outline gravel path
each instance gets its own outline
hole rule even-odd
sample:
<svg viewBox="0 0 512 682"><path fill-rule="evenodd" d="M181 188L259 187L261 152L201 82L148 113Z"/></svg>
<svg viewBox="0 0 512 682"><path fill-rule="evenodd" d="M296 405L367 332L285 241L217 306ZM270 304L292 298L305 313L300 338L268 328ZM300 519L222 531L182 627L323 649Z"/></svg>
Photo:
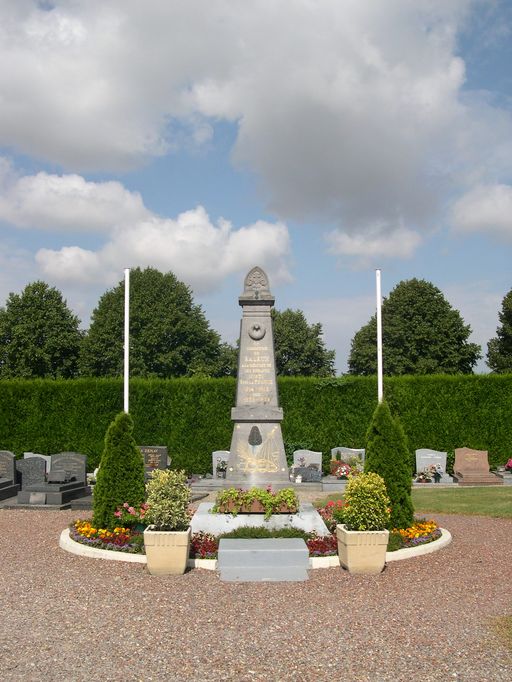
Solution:
<svg viewBox="0 0 512 682"><path fill-rule="evenodd" d="M512 656L495 638L490 625L494 617L512 614L512 521L440 515L435 518L454 535L452 544L442 551L406 561L392 562L379 577L352 577L340 568L311 570L309 581L302 583L220 583L218 573L197 569L178 577L152 577L141 565L81 558L58 549L59 532L78 515L74 511L0 510L1 589L0 594L0 680L5 681L135 681L270 680L363 682L444 681L504 682L512 679Z"/></svg>

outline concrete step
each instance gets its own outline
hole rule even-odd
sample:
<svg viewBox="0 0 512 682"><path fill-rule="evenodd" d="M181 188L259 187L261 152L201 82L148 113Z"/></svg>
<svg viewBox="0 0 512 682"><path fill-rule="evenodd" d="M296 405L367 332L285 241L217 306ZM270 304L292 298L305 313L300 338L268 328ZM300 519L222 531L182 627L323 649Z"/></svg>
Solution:
<svg viewBox="0 0 512 682"><path fill-rule="evenodd" d="M257 582L262 581L303 581L308 579L307 569L309 564L309 553L304 540L297 538L239 539L231 539L221 538L219 543L218 560L221 581Z"/></svg>

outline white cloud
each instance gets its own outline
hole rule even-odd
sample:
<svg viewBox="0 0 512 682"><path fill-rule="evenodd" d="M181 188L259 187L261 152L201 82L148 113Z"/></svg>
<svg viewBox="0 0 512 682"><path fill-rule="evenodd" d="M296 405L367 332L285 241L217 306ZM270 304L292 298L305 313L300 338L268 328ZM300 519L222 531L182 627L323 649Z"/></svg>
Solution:
<svg viewBox="0 0 512 682"><path fill-rule="evenodd" d="M31 227L50 231L85 232L103 232L111 230L115 225L137 222L151 215L144 205L141 196L137 193L126 190L119 182L113 181L100 183L88 182L79 175L56 175L40 172L35 175L19 177L15 174L8 161L0 158L0 219L20 227Z"/></svg>
<svg viewBox="0 0 512 682"><path fill-rule="evenodd" d="M123 268L134 266L152 266L164 271L171 270L181 279L192 286L196 293L204 293L219 286L224 278L230 274L245 271L257 263L262 265L277 282L289 279L287 264L290 245L287 227L282 223L270 223L262 221L235 230L229 221L222 219L213 224L203 207L199 206L195 209L182 213L174 220L155 216L132 225L118 226L112 231L109 241L96 251L75 247L64 247L59 250L41 249L36 253L36 260L44 274L55 281L91 283L101 281L109 285L118 280Z"/></svg>
<svg viewBox="0 0 512 682"><path fill-rule="evenodd" d="M498 184L496 185L479 185L460 198L454 205L452 216L454 226L457 231L464 232L484 232L511 240L512 236L512 186L508 185Z"/></svg>
<svg viewBox="0 0 512 682"><path fill-rule="evenodd" d="M232 161L257 173L268 207L284 220L293 219L338 225L345 235L340 241L341 251L360 251L359 236L365 236L365 250L388 250L387 234L396 235L395 225L406 225L411 232L398 255L408 255L414 247L412 231L429 230L442 213L451 192L467 192L476 183L494 182L509 167L512 150L512 119L510 111L499 108L483 95L464 92L465 64L458 54L457 37L475 4L472 0L433 0L428 2L356 0L312 2L305 0L282 0L278 3L187 2L112 0L108 3L54 2L50 11L40 2L24 0L0 6L0 61L10 67L0 71L0 144L77 172L92 170L107 171L131 168L184 145L211 144L215 121L230 121L238 128ZM33 176L32 184L52 185L55 196L77 176L44 176ZM122 188L104 185L100 203L117 202ZM31 221L31 206L20 198L19 225ZM74 189L83 195L88 182ZM126 210L143 210L142 203ZM136 205L137 195L127 194Z"/></svg>
<svg viewBox="0 0 512 682"><path fill-rule="evenodd" d="M418 233L402 227L392 230L383 226L378 226L369 231L351 235L338 231L333 231L327 235L327 240L330 245L329 251L338 256L348 256L356 258L360 267L368 267L383 258L411 258L423 239Z"/></svg>

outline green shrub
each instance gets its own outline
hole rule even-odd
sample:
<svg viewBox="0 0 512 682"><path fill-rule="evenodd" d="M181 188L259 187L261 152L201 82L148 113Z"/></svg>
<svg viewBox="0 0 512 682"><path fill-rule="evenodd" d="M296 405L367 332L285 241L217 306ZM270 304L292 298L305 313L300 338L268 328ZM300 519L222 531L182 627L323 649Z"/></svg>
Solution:
<svg viewBox="0 0 512 682"><path fill-rule="evenodd" d="M345 504L343 518L348 530L363 531L385 530L388 526L390 517L389 510L390 501L386 491L386 487L383 478L376 473L370 472L350 477L344 494Z"/></svg>
<svg viewBox="0 0 512 682"><path fill-rule="evenodd" d="M154 470L147 484L147 499L148 509L145 516L145 522L155 525L155 530L164 531L184 531L190 526L190 518L188 513L191 491L184 471L162 470Z"/></svg>
<svg viewBox="0 0 512 682"><path fill-rule="evenodd" d="M415 464L414 449L427 447L450 453L456 448L465 446L489 452L489 464L495 467L507 461L512 451L512 375L384 377L386 399L394 415L398 415L407 434L411 475ZM89 472L99 465L106 429L123 407L123 380L118 379L41 380L0 380L0 447L21 456L24 450L48 454L64 451L76 451L87 455ZM204 474L211 471L211 453L215 450L229 449L233 430L230 414L235 401L236 380L232 378L208 379L131 379L130 384L130 410L135 426L133 434L137 445L153 444L167 446L174 469L185 469L188 473ZM364 447L367 429L377 403L377 387L375 377L344 377L327 379L284 377L278 378L279 398L284 411L282 428L288 456L300 445L323 453L323 470L329 472L330 448L340 445L356 448Z"/></svg>
<svg viewBox="0 0 512 682"><path fill-rule="evenodd" d="M378 473L384 480L386 488L391 504L390 528L407 528L412 525L414 518L414 512L411 495L412 482L410 464L410 458L406 443L405 435L399 421L393 418L386 402L382 401L375 410L368 432L366 450L365 471Z"/></svg>
<svg viewBox="0 0 512 682"><path fill-rule="evenodd" d="M132 436L133 422L129 414L121 412L110 425L105 436L105 444L94 490L93 503L93 522L96 527L110 529L117 524L117 519L113 516L116 509L126 502L135 507L140 506L144 501L145 494L143 457Z"/></svg>

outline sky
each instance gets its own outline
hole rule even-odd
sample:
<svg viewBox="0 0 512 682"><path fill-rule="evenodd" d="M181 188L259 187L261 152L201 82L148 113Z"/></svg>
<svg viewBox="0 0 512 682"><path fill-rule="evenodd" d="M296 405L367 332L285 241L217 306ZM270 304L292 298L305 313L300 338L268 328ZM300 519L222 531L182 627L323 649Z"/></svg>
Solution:
<svg viewBox="0 0 512 682"><path fill-rule="evenodd" d="M485 354L488 340L495 336L502 299L512 286L512 0L253 0L249 3L224 0L64 0L60 1L0 0L0 305L38 279L58 288L86 330L99 297L122 280L124 267L149 266L174 273L191 288L213 328L230 344L238 338L241 309L237 306L246 273L256 264L267 272L278 309L302 309L310 323L322 323L326 346L336 351L337 372L346 372L351 338L375 313L375 269L381 270L384 297L402 280L415 277L433 282L462 315ZM488 371L482 360L476 371Z"/></svg>

